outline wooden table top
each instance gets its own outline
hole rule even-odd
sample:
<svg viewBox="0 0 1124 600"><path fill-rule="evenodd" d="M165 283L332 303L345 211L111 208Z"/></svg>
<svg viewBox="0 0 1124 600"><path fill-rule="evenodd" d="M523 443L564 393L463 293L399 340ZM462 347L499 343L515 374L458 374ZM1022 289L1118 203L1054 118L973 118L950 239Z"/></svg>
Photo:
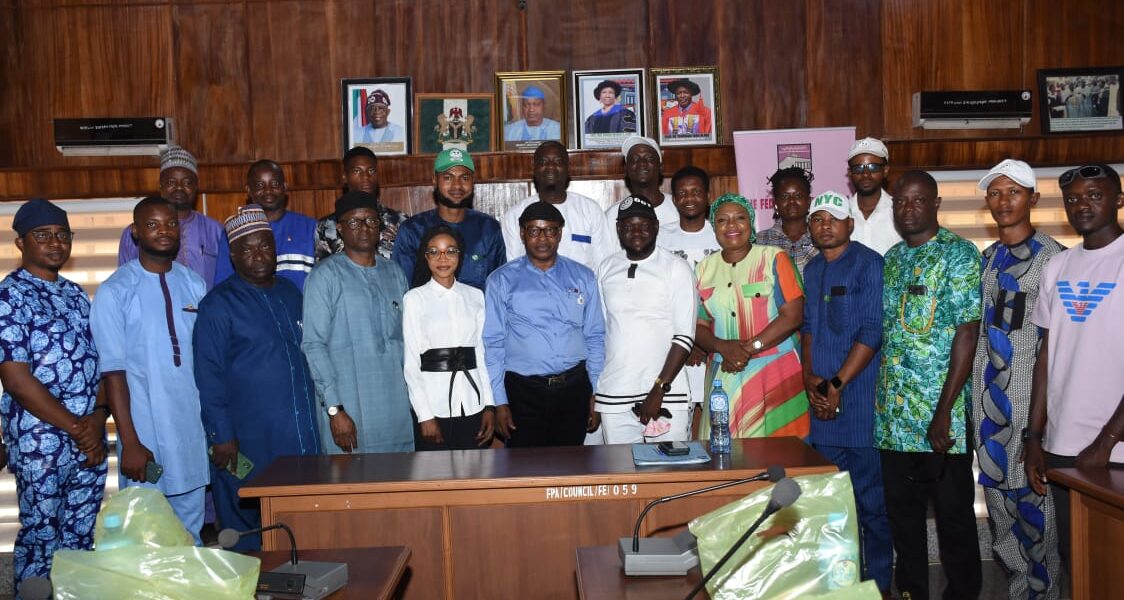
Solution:
<svg viewBox="0 0 1124 600"><path fill-rule="evenodd" d="M1099 469L1084 469L1070 468L1052 469L1047 472L1048 479L1112 505L1124 508L1124 469L1120 468L1110 467Z"/></svg>
<svg viewBox="0 0 1124 600"><path fill-rule="evenodd" d="M299 560L317 562L340 562L348 564L348 583L338 591L328 596L324 600L389 600L393 595L405 571L411 550L404 546L378 547L339 549L313 549L299 551ZM287 550L249 553L260 558L262 572L268 571L288 561L291 553Z"/></svg>
<svg viewBox="0 0 1124 600"><path fill-rule="evenodd" d="M728 459L699 465L640 467L634 465L630 445L436 451L379 454L331 455L279 458L240 489L241 497L273 497L331 493L336 494L405 491L514 488L541 485L565 485L568 478L583 484L610 483L698 482L721 481L754 475L773 465L784 466L793 476L821 471L835 466L797 437L733 440L733 450Z"/></svg>
<svg viewBox="0 0 1124 600"><path fill-rule="evenodd" d="M681 600L689 593L702 577L697 566L685 576L628 576L624 574L616 546L578 547L576 574L581 600ZM695 598L702 600L710 598L704 588Z"/></svg>

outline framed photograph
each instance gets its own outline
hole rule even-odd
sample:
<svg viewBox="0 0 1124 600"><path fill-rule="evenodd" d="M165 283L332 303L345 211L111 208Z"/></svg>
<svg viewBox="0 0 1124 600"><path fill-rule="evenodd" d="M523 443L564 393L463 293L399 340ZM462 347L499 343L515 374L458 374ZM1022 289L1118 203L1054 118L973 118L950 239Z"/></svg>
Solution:
<svg viewBox="0 0 1124 600"><path fill-rule="evenodd" d="M654 116L656 138L661 146L680 146L714 144L718 143L721 126L721 115L718 68L714 66L651 69L651 88L656 96Z"/></svg>
<svg viewBox="0 0 1124 600"><path fill-rule="evenodd" d="M647 96L644 68L589 71L576 71L572 72L573 117L577 147L584 149L619 149L623 141L631 134L644 134Z"/></svg>
<svg viewBox="0 0 1124 600"><path fill-rule="evenodd" d="M544 141L555 140L567 145L567 119L565 71L532 71L528 72L508 72L496 73L496 106L501 120L497 145L499 149L511 151L533 151Z"/></svg>
<svg viewBox="0 0 1124 600"><path fill-rule="evenodd" d="M1120 85L1124 75L1124 66L1114 67L1048 69L1039 70L1037 76L1037 86L1040 96L1039 106L1043 133L1097 132L1118 132L1124 130L1122 118L1124 103L1120 94Z"/></svg>
<svg viewBox="0 0 1124 600"><path fill-rule="evenodd" d="M415 122L414 147L417 152L423 154L435 154L450 148L458 148L472 153L492 151L494 146L493 126L493 96L489 94L468 94L420 93L415 96L414 118Z"/></svg>
<svg viewBox="0 0 1124 600"><path fill-rule="evenodd" d="M404 155L411 152L412 147L409 133L412 129L412 79L408 77L385 77L381 78L342 79L342 109L344 152L355 146L365 146L378 155Z"/></svg>

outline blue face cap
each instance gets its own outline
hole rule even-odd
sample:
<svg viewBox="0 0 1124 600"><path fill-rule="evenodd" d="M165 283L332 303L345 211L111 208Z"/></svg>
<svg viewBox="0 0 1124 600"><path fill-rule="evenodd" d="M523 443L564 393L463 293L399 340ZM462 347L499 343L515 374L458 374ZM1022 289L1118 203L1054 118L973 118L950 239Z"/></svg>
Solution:
<svg viewBox="0 0 1124 600"><path fill-rule="evenodd" d="M522 97L526 99L532 98L545 99L545 95L543 91L537 86L532 85L527 87L523 90Z"/></svg>

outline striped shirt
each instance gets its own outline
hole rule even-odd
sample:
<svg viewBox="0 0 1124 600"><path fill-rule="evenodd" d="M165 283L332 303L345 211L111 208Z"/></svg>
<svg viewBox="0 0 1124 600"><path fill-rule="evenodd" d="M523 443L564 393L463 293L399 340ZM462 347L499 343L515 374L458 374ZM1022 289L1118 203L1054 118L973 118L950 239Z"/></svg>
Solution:
<svg viewBox="0 0 1124 600"><path fill-rule="evenodd" d="M276 272L278 276L283 277L292 282L303 292L305 280L310 272L315 261L316 233L317 222L310 217L291 211L286 211L280 219L269 223L274 234L277 258ZM219 253L216 270L215 284L221 283L234 274L233 266L230 259L229 245L224 237L219 247Z"/></svg>

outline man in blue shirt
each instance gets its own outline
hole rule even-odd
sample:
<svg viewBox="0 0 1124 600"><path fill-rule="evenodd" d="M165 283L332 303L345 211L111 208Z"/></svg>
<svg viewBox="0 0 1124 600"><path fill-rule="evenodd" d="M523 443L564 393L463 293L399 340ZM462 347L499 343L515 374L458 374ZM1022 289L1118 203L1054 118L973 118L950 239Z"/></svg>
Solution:
<svg viewBox="0 0 1124 600"><path fill-rule="evenodd" d="M408 280L414 281L414 267L420 261L419 250L420 241L426 231L437 225L444 224L458 231L464 240L463 258L458 280L484 291L487 276L506 261L506 251L500 226L497 220L486 214L472 209L474 194L474 164L469 152L452 147L439 153L435 159L433 196L437 208L414 215L399 227L391 258L402 268Z"/></svg>
<svg viewBox="0 0 1124 600"><path fill-rule="evenodd" d="M283 171L279 164L271 160L265 159L253 163L248 170L246 189L249 203L254 203L265 212L274 235L276 256L276 274L294 283L303 292L304 283L315 261L316 235L317 221L310 217L287 210L288 201L287 188ZM219 248L219 255L216 268L215 284L223 282L234 274L230 253L230 247L225 238Z"/></svg>
<svg viewBox="0 0 1124 600"><path fill-rule="evenodd" d="M201 302L194 333L195 380L199 390L203 422L212 455L211 477L216 513L223 527L246 531L262 526L255 502L240 502L238 494L243 482L283 455L312 455L321 452L315 413L315 388L300 344L302 340L302 295L292 282L277 276L274 235L264 209L251 203L225 221L236 274L214 288ZM260 550L261 534L243 536L233 548L238 551ZM240 464L239 455L247 457L249 465Z"/></svg>
<svg viewBox="0 0 1124 600"><path fill-rule="evenodd" d="M520 106L522 118L504 125L504 142L521 142L543 140L562 140L560 122L546 117L546 98L543 90L533 84L524 89L520 98Z"/></svg>
<svg viewBox="0 0 1124 600"><path fill-rule="evenodd" d="M873 578L883 593L890 591L892 560L892 542L883 493L880 457L873 445L873 415L882 331L883 260L878 253L849 238L854 226L845 197L830 191L815 197L808 214L808 232L820 252L809 261L804 270L805 298L802 344L804 384L813 410L810 438L813 445L841 469L850 472L861 526L864 579Z"/></svg>
<svg viewBox="0 0 1124 600"><path fill-rule="evenodd" d="M595 275L590 269L557 253L565 222L559 210L548 202L534 202L519 217L520 235L526 254L502 266L490 276L485 294L486 312L483 334L486 362L497 408L497 425L511 447L581 445L593 421L593 392L604 365L604 319Z"/></svg>

